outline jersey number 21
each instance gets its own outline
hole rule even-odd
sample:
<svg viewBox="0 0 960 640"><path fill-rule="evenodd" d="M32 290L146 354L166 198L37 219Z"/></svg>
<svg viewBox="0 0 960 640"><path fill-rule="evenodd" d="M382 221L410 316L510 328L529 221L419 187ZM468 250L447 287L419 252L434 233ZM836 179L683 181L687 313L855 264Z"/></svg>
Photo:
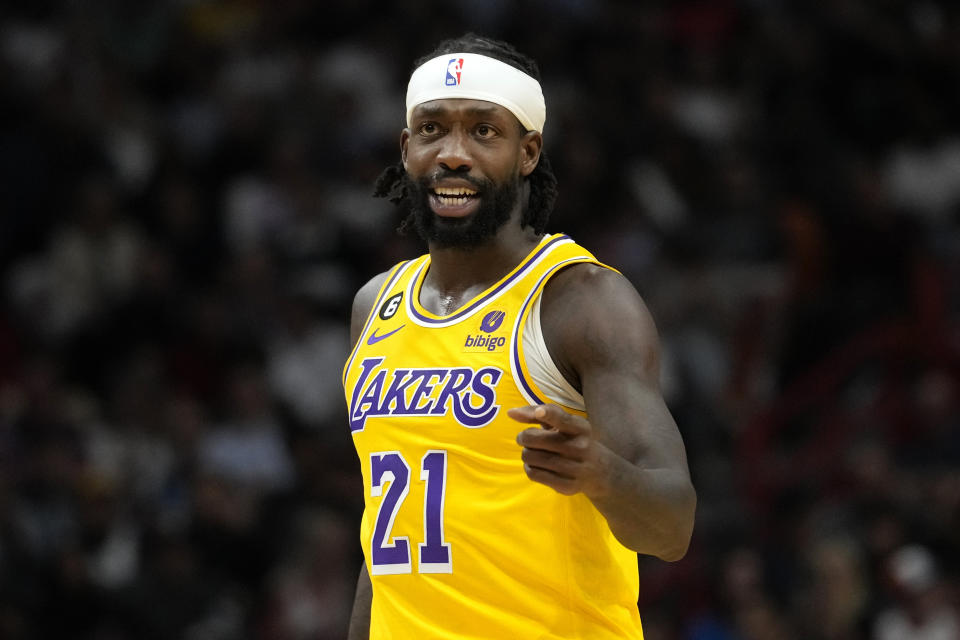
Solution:
<svg viewBox="0 0 960 640"><path fill-rule="evenodd" d="M409 493L410 481L410 467L402 454L396 451L371 453L371 497L383 497L378 510L372 540L371 574L380 575L412 573L410 546L408 536L392 536L394 521L401 506ZM444 541L443 517L446 485L447 451L443 450L428 450L420 460L420 480L426 483L424 503L424 541L418 544L418 573L452 573L450 545Z"/></svg>

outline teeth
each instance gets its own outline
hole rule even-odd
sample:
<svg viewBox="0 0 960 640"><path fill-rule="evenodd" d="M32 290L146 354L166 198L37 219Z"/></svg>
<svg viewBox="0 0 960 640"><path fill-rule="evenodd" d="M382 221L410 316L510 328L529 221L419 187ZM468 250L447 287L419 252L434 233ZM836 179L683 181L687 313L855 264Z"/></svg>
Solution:
<svg viewBox="0 0 960 640"><path fill-rule="evenodd" d="M468 197L460 197L438 196L438 199L442 205L447 206L458 206L465 205L468 201Z"/></svg>
<svg viewBox="0 0 960 640"><path fill-rule="evenodd" d="M469 196L476 194L476 191L465 187L436 187L434 190L437 195L444 196L462 197Z"/></svg>

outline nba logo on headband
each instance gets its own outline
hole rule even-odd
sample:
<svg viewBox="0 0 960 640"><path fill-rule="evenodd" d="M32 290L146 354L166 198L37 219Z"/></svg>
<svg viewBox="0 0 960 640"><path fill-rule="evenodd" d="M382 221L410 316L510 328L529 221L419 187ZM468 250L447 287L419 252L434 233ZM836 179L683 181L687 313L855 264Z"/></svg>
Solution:
<svg viewBox="0 0 960 640"><path fill-rule="evenodd" d="M458 86L460 82L462 66L463 66L463 58L454 58L449 60L446 71L445 86Z"/></svg>

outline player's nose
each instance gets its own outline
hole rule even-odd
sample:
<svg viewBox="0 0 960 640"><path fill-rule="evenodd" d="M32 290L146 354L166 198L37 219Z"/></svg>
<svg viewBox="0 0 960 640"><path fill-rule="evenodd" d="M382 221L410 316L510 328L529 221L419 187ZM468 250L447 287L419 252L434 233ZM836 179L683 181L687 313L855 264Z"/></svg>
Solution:
<svg viewBox="0 0 960 640"><path fill-rule="evenodd" d="M440 144L440 148L437 157L437 162L443 167L449 170L456 171L469 171L472 166L472 159L469 149L466 132L456 128L442 138Z"/></svg>

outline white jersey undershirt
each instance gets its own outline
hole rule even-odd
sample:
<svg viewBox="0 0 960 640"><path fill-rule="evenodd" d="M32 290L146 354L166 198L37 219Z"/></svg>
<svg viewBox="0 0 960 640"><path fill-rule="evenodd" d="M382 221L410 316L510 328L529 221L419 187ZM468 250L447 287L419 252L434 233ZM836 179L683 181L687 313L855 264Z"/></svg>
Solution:
<svg viewBox="0 0 960 640"><path fill-rule="evenodd" d="M543 336L540 318L541 310L541 294L538 294L524 326L522 334L522 344L528 370L534 382L549 400L566 407L584 411L585 407L582 395L564 378L549 353Z"/></svg>

